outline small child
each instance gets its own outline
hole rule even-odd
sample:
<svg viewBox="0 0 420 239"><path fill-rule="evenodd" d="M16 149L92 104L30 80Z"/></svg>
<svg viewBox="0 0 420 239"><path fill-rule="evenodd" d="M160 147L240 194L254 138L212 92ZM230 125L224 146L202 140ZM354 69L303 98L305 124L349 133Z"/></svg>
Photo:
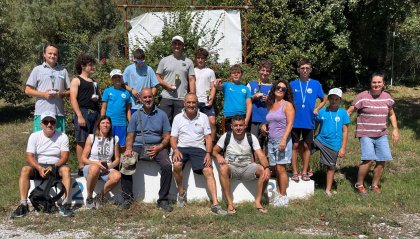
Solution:
<svg viewBox="0 0 420 239"><path fill-rule="evenodd" d="M225 82L221 83L219 79L216 79L215 84L216 88L220 90L223 89L224 100L223 111L225 119L224 129L227 131L231 131L231 120L233 116L237 115L241 115L245 116L245 122L246 126L248 125L251 117L252 106L252 102L251 100L252 96L250 90L247 86L243 85L241 81L243 70L239 64L234 64L230 69L230 82Z"/></svg>
<svg viewBox="0 0 420 239"><path fill-rule="evenodd" d="M314 141L315 149L320 151L320 163L327 166L327 177L325 195L330 196L332 195L331 190L333 180L336 168L337 159L345 156L347 143L348 129L348 124L350 123L350 119L345 109L339 107L342 99L342 91L338 88L334 88L329 91L328 96L329 105L320 110L315 120L319 126L319 132Z"/></svg>
<svg viewBox="0 0 420 239"><path fill-rule="evenodd" d="M109 87L104 91L102 101L101 116L105 115L110 117L112 122L112 134L113 136L117 135L119 139L118 143L120 147L120 152L124 152L127 132L126 130L127 124L131 117L131 113L130 109L131 101L130 92L123 88L122 87L123 78L121 70L117 69L113 69L110 73L113 85L112 87Z"/></svg>

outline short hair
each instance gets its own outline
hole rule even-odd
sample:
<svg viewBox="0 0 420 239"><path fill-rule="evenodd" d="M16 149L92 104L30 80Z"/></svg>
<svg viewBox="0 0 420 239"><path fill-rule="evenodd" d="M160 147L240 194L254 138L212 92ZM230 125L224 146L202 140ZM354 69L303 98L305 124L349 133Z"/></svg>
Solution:
<svg viewBox="0 0 420 239"><path fill-rule="evenodd" d="M385 83L386 75L385 73L381 71L376 71L378 72L374 72L371 76L370 82L371 81L372 81L373 78L377 76L380 77L384 78L383 79L384 84Z"/></svg>
<svg viewBox="0 0 420 239"><path fill-rule="evenodd" d="M263 60L259 65L259 70L262 70L260 69L265 68L271 71L272 69L272 62L268 60Z"/></svg>
<svg viewBox="0 0 420 239"><path fill-rule="evenodd" d="M245 121L245 116L243 115L234 115L232 118L231 122L238 121Z"/></svg>
<svg viewBox="0 0 420 239"><path fill-rule="evenodd" d="M299 67L306 64L310 65L312 68L312 61L306 58L302 59L298 62L298 67Z"/></svg>
<svg viewBox="0 0 420 239"><path fill-rule="evenodd" d="M196 59L198 57L203 57L207 59L209 54L209 53L206 49L202 48L200 48L195 51L195 55Z"/></svg>
<svg viewBox="0 0 420 239"><path fill-rule="evenodd" d="M93 57L89 55L81 53L83 54L79 55L75 63L76 72L77 74L81 74L82 70L82 66L85 66L90 63L96 65L96 59Z"/></svg>
<svg viewBox="0 0 420 239"><path fill-rule="evenodd" d="M56 48L58 51L59 53L59 49L57 45L53 43L47 42L44 46L43 52L45 55L47 47L51 46L52 47Z"/></svg>
<svg viewBox="0 0 420 239"><path fill-rule="evenodd" d="M145 59L145 54L143 50L139 48L140 49L136 49L133 53L134 60L135 59Z"/></svg>
<svg viewBox="0 0 420 239"><path fill-rule="evenodd" d="M241 73L242 74L243 74L243 70L241 66L238 64L233 65L231 68L230 66L229 74L232 74L232 72L240 71Z"/></svg>

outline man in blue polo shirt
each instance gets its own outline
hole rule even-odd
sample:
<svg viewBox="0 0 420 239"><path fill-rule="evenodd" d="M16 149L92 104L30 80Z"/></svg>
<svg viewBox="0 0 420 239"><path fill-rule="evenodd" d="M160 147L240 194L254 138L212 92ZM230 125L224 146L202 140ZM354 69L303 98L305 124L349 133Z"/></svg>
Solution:
<svg viewBox="0 0 420 239"><path fill-rule="evenodd" d="M127 148L124 154L132 158L133 150L141 155L142 150L147 150L151 159L156 161L161 168L161 176L159 198L157 201L157 207L162 209L168 212L172 211L172 207L168 201L168 196L171 184L172 176L172 164L169 158L167 146L169 144L171 127L170 128L169 120L165 112L155 107L152 89L143 87L140 98L143 105L137 112L133 114L129 123L127 130L127 135L126 144ZM124 202L122 205L123 208L128 209L132 203L133 197L132 185L133 183L132 176L122 174L121 184L123 193Z"/></svg>
<svg viewBox="0 0 420 239"><path fill-rule="evenodd" d="M137 101L140 97L140 93L143 88L151 88L153 95L156 95L157 91L156 87L159 83L156 77L155 73L152 68L145 63L145 54L142 49L138 49L133 52L133 63L126 67L123 74L123 80L126 85L127 90L131 91L132 95L131 100L131 112L132 114L140 108L141 104Z"/></svg>

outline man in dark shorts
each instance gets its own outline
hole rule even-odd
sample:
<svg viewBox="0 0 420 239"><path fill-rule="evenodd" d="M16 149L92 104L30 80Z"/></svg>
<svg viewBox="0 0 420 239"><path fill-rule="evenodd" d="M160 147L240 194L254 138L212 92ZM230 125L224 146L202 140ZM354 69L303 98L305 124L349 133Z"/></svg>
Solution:
<svg viewBox="0 0 420 239"><path fill-rule="evenodd" d="M185 96L184 103L184 111L175 116L172 127L170 142L173 152L172 160L174 165L174 174L178 189L178 207L184 207L187 201L186 192L184 189L182 182L182 173L184 165L191 160L192 168L195 174L203 174L206 179L207 188L212 198L212 202L211 211L216 214L221 215L225 215L228 213L221 208L218 202L215 179L214 178L211 155L212 151L212 144L211 131L208 119L206 115L198 111L198 100L195 94L190 93Z"/></svg>
<svg viewBox="0 0 420 239"><path fill-rule="evenodd" d="M71 181L70 168L66 165L69 155L69 141L67 135L59 131L56 131L56 118L55 113L48 111L41 114L41 124L42 130L31 134L28 141L26 153L26 161L28 165L22 166L19 182L20 204L16 210L12 213L12 217L23 217L29 212L28 203L28 194L30 182L31 179L41 179L47 177L46 173L47 167L52 166L52 171L57 179L61 179L66 189L66 194L63 205L60 209L60 214L63 216L71 216L72 214L70 197Z"/></svg>

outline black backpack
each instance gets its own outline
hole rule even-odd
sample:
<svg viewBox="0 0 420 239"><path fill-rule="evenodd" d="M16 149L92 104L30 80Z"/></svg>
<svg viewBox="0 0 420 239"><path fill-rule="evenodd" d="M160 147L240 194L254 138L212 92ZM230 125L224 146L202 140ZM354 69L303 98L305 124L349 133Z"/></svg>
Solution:
<svg viewBox="0 0 420 239"><path fill-rule="evenodd" d="M226 134L226 137L224 141L224 147L223 151L225 154L228 145L229 145L232 134L232 131L228 131ZM252 134L250 132L246 132L246 137L249 144L251 148L252 155L254 155L253 142L252 138Z"/></svg>
<svg viewBox="0 0 420 239"><path fill-rule="evenodd" d="M48 178L42 179L41 184L34 188L32 192L30 193L29 198L33 207L39 212L50 213L55 209L55 202L59 200L63 196L65 192L65 188L62 182L56 178L54 174L51 174ZM56 196L50 196L50 190L55 187Z"/></svg>

